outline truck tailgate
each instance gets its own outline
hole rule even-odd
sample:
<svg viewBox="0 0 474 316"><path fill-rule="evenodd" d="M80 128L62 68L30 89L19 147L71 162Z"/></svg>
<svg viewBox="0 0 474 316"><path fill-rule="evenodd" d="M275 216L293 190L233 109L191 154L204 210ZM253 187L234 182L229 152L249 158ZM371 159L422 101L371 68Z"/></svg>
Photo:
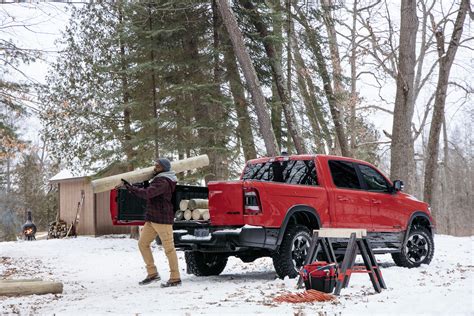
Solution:
<svg viewBox="0 0 474 316"><path fill-rule="evenodd" d="M213 226L235 226L244 225L243 212L243 181L226 181L224 182L211 182L208 184L209 194L209 205L210 219Z"/></svg>

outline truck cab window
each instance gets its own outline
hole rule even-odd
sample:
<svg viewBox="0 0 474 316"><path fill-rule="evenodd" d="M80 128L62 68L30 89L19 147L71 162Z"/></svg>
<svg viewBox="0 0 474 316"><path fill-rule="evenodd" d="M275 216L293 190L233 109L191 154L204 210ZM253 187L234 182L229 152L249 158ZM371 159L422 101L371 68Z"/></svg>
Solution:
<svg viewBox="0 0 474 316"><path fill-rule="evenodd" d="M265 181L278 182L290 184L313 185L318 185L316 170L314 161L310 160L291 160L289 161L276 161L257 164L247 164L242 177L243 180L249 180L251 179Z"/></svg>
<svg viewBox="0 0 474 316"><path fill-rule="evenodd" d="M365 165L359 164L359 169L366 184L369 191L385 192L389 192L389 186L384 177L378 172L374 169L369 166Z"/></svg>
<svg viewBox="0 0 474 316"><path fill-rule="evenodd" d="M332 160L328 162L332 178L335 185L340 188L361 189L361 187L355 168L351 162L339 161Z"/></svg>

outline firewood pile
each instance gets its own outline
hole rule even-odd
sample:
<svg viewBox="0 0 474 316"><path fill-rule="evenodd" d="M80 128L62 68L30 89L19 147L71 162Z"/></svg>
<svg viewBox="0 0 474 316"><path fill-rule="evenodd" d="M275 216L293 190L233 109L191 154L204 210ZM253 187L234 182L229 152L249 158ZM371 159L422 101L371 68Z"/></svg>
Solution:
<svg viewBox="0 0 474 316"><path fill-rule="evenodd" d="M175 214L175 221L190 220L209 220L210 216L208 206L208 199L191 199L189 200L181 200L179 206L179 210Z"/></svg>
<svg viewBox="0 0 474 316"><path fill-rule="evenodd" d="M76 236L75 228L73 224L68 225L65 221L61 220L56 220L58 221L51 222L49 226L48 235L48 239L54 239L63 238L67 236Z"/></svg>

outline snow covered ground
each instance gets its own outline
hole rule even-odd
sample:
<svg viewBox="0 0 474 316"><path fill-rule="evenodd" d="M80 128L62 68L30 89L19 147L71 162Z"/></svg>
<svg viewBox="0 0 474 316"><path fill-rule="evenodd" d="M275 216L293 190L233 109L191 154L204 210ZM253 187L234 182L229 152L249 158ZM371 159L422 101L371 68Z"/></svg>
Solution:
<svg viewBox="0 0 474 316"><path fill-rule="evenodd" d="M209 314L282 314L328 315L341 314L447 314L452 315L457 314L474 315L473 276L474 268L473 255L474 237L455 237L439 235L435 238L435 257L430 265L414 269L406 269L395 266L389 255L377 256L388 288L379 294L374 292L367 274L354 274L348 288L343 290L337 301L326 303L279 304L271 300L278 294L297 291L295 287L296 281L276 279L270 258L262 258L246 264L232 257L222 275L211 277L196 277L185 273L184 252L178 252L182 273L183 285L176 288L161 289L158 283L146 286L138 286L137 282L145 276L145 270L135 240L110 236L98 238L80 237L76 239L9 242L0 243L0 279L39 278L64 282L64 291L62 295L50 295L19 297L0 297L0 314L56 314L60 315L121 314L175 314L186 315ZM166 258L160 246L155 246L154 254L162 279L168 279L168 270Z"/></svg>

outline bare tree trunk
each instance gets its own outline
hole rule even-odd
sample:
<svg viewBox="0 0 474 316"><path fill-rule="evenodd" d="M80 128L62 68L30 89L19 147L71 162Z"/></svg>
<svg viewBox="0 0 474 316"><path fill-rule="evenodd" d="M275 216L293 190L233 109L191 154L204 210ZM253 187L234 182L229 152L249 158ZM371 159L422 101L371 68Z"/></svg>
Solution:
<svg viewBox="0 0 474 316"><path fill-rule="evenodd" d="M321 39L317 30L310 26L303 11L298 11L298 20L308 34L309 46L315 57L319 72L320 75L323 82L323 86L335 127L337 137L337 141L341 149L341 154L344 156L350 156L343 124L341 113L339 109L338 101L331 85L331 80L320 44Z"/></svg>
<svg viewBox="0 0 474 316"><path fill-rule="evenodd" d="M328 125L328 118L327 120L328 115L323 106L320 99L316 94L317 89L309 73L305 70L305 76L309 94L319 126L321 127L322 137L323 137L328 149L330 150L333 148L333 144L332 133ZM321 153L330 153L326 149Z"/></svg>
<svg viewBox="0 0 474 316"><path fill-rule="evenodd" d="M258 79L253 65L244 44L243 37L238 27L237 22L227 0L217 0L217 5L224 24L227 30L233 46L235 54L241 66L254 102L260 130L266 147L267 155L274 156L278 155L279 150L277 145L276 140L271 124L270 116L267 111L267 105Z"/></svg>
<svg viewBox="0 0 474 316"><path fill-rule="evenodd" d="M130 100L129 87L128 79L126 73L127 68L127 63L125 53L125 47L121 39L119 38L120 53L121 71L121 79L123 95L123 100L124 108L123 112L124 126L124 151L127 157L127 171L131 171L134 169L133 162L135 159L135 153L132 147L131 142L131 110L129 104ZM130 238L137 239L139 238L139 231L138 226L131 226L130 231ZM119 20L121 27L123 22L123 16L122 9L120 4L118 4Z"/></svg>
<svg viewBox="0 0 474 316"><path fill-rule="evenodd" d="M276 85L283 109L288 130L288 132L292 138L295 147L298 154L302 154L306 153L303 140L298 129L295 119L295 115L291 104L291 100L289 95L288 86L285 86L285 80L281 64L278 61L278 57L273 44L269 38L267 27L253 4L250 0L240 0L240 2L246 9L250 11L250 17L252 22L262 38L265 49L272 71L273 79Z"/></svg>
<svg viewBox="0 0 474 316"><path fill-rule="evenodd" d="M404 179L407 192L412 192L414 187L414 146L411 131L411 126L414 109L414 72L416 61L416 56L415 52L416 44L416 37L418 26L418 19L416 13L416 0L402 0L401 7L401 11L399 57L398 72L396 81L397 86L393 120L391 156L391 179Z"/></svg>
<svg viewBox="0 0 474 316"><path fill-rule="evenodd" d="M250 117L248 111L249 106L245 96L243 84L240 77L236 61L232 49L231 43L229 42L224 51L224 60L227 70L227 79L229 82L231 92L234 100L234 104L236 109L238 126L237 127L237 134L241 140L244 156L246 161L257 157L252 130Z"/></svg>
<svg viewBox="0 0 474 316"><path fill-rule="evenodd" d="M358 102L357 87L357 71L356 67L357 51L356 41L357 33L356 26L357 28L357 8L358 0L354 0L352 16L351 43L351 53L349 59L351 71L351 89L349 102L350 108L350 126L349 128L351 137L350 138L350 149L353 155L355 153L356 145L356 107Z"/></svg>
<svg viewBox="0 0 474 316"><path fill-rule="evenodd" d="M154 155L155 159L159 159L159 154L158 131L158 103L156 89L157 89L155 71L152 67L151 71L152 91L152 101L153 115L155 120L153 126L154 133L153 137L154 143ZM153 29L153 25L151 8L151 4L149 2L148 7L148 24L150 33ZM155 53L153 47L150 50L150 61L152 65L155 63ZM149 37L152 44L154 40L153 36Z"/></svg>
<svg viewBox="0 0 474 316"><path fill-rule="evenodd" d="M211 101L211 112L218 121L218 125L212 129L212 134L216 147L213 149L216 163L212 166L215 176L216 174L215 180L227 180L230 172L226 149L228 132L227 124L228 120L228 111L224 107L223 102ZM218 100L223 98L221 87L223 80L223 68L219 57L222 44L221 43L221 39L223 31L222 22L217 7L216 0L212 0L213 27L213 37L214 71L214 91L215 95L213 99Z"/></svg>
<svg viewBox="0 0 474 316"><path fill-rule="evenodd" d="M467 12L470 7L470 0L462 0L454 26L453 32L449 44L448 49L445 53L443 29L439 28L435 31L438 53L440 59L439 64L439 72L434 105L433 115L431 123L427 150L424 189L424 201L428 203L432 202L432 195L434 184L434 179L436 171L439 147L440 130L443 121L448 83L451 67L453 63L460 41L463 30L464 22Z"/></svg>
<svg viewBox="0 0 474 316"><path fill-rule="evenodd" d="M283 144L283 137L288 135L284 135L283 128L282 115L283 111L276 83L272 80L272 93L271 116L272 125L279 148L286 147ZM273 0L268 3L272 3L273 15L272 19L273 25L273 30L274 36L278 38L282 38L283 20L282 14L283 10L281 3L281 0ZM275 46L277 62L281 64L282 62L283 46L281 41L277 41L274 46Z"/></svg>
<svg viewBox="0 0 474 316"><path fill-rule="evenodd" d="M190 103L192 104L195 120L201 127L198 131L198 136L199 146L208 154L210 162L210 166L202 169L208 182L216 178L215 170L212 169L217 162L215 151L216 144L213 135L214 132L210 129L210 122L209 105L204 101L200 91L194 89L189 93ZM198 60L200 59L198 44L198 40L193 33L193 26L189 24L186 24L187 30L183 39L183 46L186 56L190 60ZM189 74L187 80L193 84L195 84L204 77L199 68L195 67L188 67L188 72ZM220 118L218 114L215 119L218 124L220 119Z"/></svg>
<svg viewBox="0 0 474 316"><path fill-rule="evenodd" d="M446 188L447 194L443 197L444 207L438 211L447 214L448 208L451 204L451 196L455 193L452 190L452 183L450 175L449 151L446 121L446 117L447 116L443 115L443 125L444 155L443 159L444 181ZM446 217L446 233L451 235L451 220L448 212Z"/></svg>
<svg viewBox="0 0 474 316"><path fill-rule="evenodd" d="M305 73L306 71L304 61L299 50L296 40L295 36L291 36L291 40L293 55L295 59L296 72L298 85L302 100L305 107L307 116L309 120L312 130L311 134L318 153L324 153L324 145L323 138L315 110L316 104L313 103L310 96L306 82L306 77Z"/></svg>
<svg viewBox="0 0 474 316"><path fill-rule="evenodd" d="M331 12L333 5L332 0L322 0L323 16L323 20L327 30L329 47L333 72L332 76L334 95L337 101L336 102L337 108L342 121L344 120L344 116L347 100L347 92L344 87L343 82L343 76L340 58L336 31L333 18ZM339 139L341 150L344 156L350 156L351 154L347 139ZM354 67L355 65L355 55L354 57ZM351 71L352 69L352 63L351 65ZM354 118L355 116L355 110L354 112ZM353 131L351 131L352 136Z"/></svg>

